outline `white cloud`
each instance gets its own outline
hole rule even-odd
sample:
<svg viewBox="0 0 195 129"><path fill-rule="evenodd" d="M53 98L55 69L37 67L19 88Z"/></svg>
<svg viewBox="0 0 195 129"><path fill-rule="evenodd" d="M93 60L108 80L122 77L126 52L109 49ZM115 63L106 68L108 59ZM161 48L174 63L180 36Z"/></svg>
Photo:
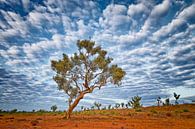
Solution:
<svg viewBox="0 0 195 129"><path fill-rule="evenodd" d="M27 36L28 34L28 28L27 24L20 15L10 11L6 11L0 10L0 12L3 16L6 21L3 22L2 20L0 23L0 27L5 29L4 30L4 32L3 30L0 34L1 40L6 40L6 38L17 36L23 37L23 38Z"/></svg>
<svg viewBox="0 0 195 129"><path fill-rule="evenodd" d="M100 18L99 21L100 26L104 28L105 29L111 30L110 31L110 33L118 33L116 32L121 30L118 28L121 28L123 26L127 27L126 29L128 30L129 29L128 26L130 25L129 21L130 23L130 18L127 14L127 7L123 5L119 5L115 4L117 5L108 5L104 11L103 12L103 17Z"/></svg>
<svg viewBox="0 0 195 129"><path fill-rule="evenodd" d="M160 4L155 6L151 12L150 16L148 18L145 22L144 25L143 24L141 31L142 29L143 33L146 33L148 30L152 25L152 24L156 24L157 20L158 19L167 13L169 9L171 4L170 0L165 0Z"/></svg>
<svg viewBox="0 0 195 129"><path fill-rule="evenodd" d="M137 15L141 13L145 13L149 12L149 10L147 6L145 5L143 4L145 3L141 3L137 4L133 4L129 5L128 10L128 12L127 12L129 16L134 17L132 16Z"/></svg>
<svg viewBox="0 0 195 129"><path fill-rule="evenodd" d="M52 36L52 40L47 40L41 41L37 43L30 44L26 43L23 46L23 51L26 53L27 57L32 58L34 58L34 54L38 53L42 53L51 49L61 49L63 47L67 47L67 44L64 43L64 36L59 34L56 34Z"/></svg>
<svg viewBox="0 0 195 129"><path fill-rule="evenodd" d="M153 34L153 38L156 42L157 39L158 41L160 37L162 37L166 36L171 33L175 31L181 26L187 23L187 21L189 18L193 18L195 15L195 4L192 5L186 8L181 12L180 12L178 16L169 23L167 25L163 26L157 31Z"/></svg>

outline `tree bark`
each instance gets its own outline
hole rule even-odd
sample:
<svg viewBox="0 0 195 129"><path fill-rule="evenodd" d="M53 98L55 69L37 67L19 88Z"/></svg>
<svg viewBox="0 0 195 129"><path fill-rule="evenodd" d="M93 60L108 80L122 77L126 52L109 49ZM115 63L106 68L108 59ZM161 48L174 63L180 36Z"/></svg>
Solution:
<svg viewBox="0 0 195 129"><path fill-rule="evenodd" d="M81 99L83 99L84 95L84 93L79 93L81 94L77 97L73 103L73 104L70 105L67 112L66 117L66 119L70 119L72 112L74 109L78 104Z"/></svg>

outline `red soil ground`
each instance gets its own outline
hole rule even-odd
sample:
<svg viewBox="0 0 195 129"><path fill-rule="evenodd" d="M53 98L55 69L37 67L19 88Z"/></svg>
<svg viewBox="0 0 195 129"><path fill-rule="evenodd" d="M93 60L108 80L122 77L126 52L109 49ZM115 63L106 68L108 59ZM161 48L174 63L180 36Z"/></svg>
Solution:
<svg viewBox="0 0 195 129"><path fill-rule="evenodd" d="M71 119L67 120L63 119L64 113L23 113L7 114L9 113L0 114L0 129L195 129L195 105L191 104L187 105L168 106L160 107L146 107L136 111L132 109L105 110L85 111L73 114Z"/></svg>

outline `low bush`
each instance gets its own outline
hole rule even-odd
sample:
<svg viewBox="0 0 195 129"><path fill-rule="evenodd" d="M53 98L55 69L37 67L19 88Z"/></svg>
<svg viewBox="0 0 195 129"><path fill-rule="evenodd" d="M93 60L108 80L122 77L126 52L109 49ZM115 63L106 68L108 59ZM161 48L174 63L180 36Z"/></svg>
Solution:
<svg viewBox="0 0 195 129"><path fill-rule="evenodd" d="M187 109L183 109L183 112L189 112L189 110Z"/></svg>

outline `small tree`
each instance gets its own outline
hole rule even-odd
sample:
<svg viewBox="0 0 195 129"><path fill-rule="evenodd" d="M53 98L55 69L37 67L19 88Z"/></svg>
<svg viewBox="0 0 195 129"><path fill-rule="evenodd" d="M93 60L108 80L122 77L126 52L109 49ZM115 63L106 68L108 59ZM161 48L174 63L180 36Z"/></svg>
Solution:
<svg viewBox="0 0 195 129"><path fill-rule="evenodd" d="M175 104L177 105L178 103L179 105L178 100L180 96L181 95L178 95L174 92Z"/></svg>
<svg viewBox="0 0 195 129"><path fill-rule="evenodd" d="M91 110L94 110L95 108L95 106L91 106Z"/></svg>
<svg viewBox="0 0 195 129"><path fill-rule="evenodd" d="M121 104L121 108L124 108L124 105L126 104L122 103Z"/></svg>
<svg viewBox="0 0 195 129"><path fill-rule="evenodd" d="M81 106L81 112L84 108L84 106Z"/></svg>
<svg viewBox="0 0 195 129"><path fill-rule="evenodd" d="M112 106L113 105L108 105L108 110L110 110Z"/></svg>
<svg viewBox="0 0 195 129"><path fill-rule="evenodd" d="M129 104L127 104L129 103L125 104L125 107L128 108Z"/></svg>
<svg viewBox="0 0 195 129"><path fill-rule="evenodd" d="M52 105L54 106L51 106L51 109L54 113L57 109L57 106L56 105Z"/></svg>
<svg viewBox="0 0 195 129"><path fill-rule="evenodd" d="M118 103L115 104L115 109L118 109L120 106L120 104Z"/></svg>
<svg viewBox="0 0 195 129"><path fill-rule="evenodd" d="M160 106L161 102L162 104L161 97L159 97L158 96L157 101L158 106Z"/></svg>
<svg viewBox="0 0 195 129"><path fill-rule="evenodd" d="M94 42L87 40L77 41L78 52L73 54L71 57L66 54L63 54L63 59L56 61L52 60L51 63L52 68L56 73L56 74L53 78L58 85L59 90L64 90L64 91L68 96L69 97L68 101L68 105L69 107L67 111L66 118L69 119L72 112L75 107L77 106L81 99L83 99L86 94L91 93L97 88L100 89L107 84L110 83L117 85L120 85L122 80L125 75L125 71L121 68L116 65L111 65L111 62L113 59L107 56L107 52L104 50L99 46L95 46L95 42Z"/></svg>
<svg viewBox="0 0 195 129"><path fill-rule="evenodd" d="M97 107L98 110L100 110L101 105L102 107L101 103L94 102L94 106Z"/></svg>
<svg viewBox="0 0 195 129"><path fill-rule="evenodd" d="M165 103L162 104L165 106L169 106L170 104L170 99L168 97L166 100L165 98Z"/></svg>
<svg viewBox="0 0 195 129"><path fill-rule="evenodd" d="M142 98L138 96L134 96L130 102L129 103L130 106L135 109L142 107L142 104L140 102Z"/></svg>
<svg viewBox="0 0 195 129"><path fill-rule="evenodd" d="M19 110L16 109L14 109L9 112L11 113L15 113Z"/></svg>

